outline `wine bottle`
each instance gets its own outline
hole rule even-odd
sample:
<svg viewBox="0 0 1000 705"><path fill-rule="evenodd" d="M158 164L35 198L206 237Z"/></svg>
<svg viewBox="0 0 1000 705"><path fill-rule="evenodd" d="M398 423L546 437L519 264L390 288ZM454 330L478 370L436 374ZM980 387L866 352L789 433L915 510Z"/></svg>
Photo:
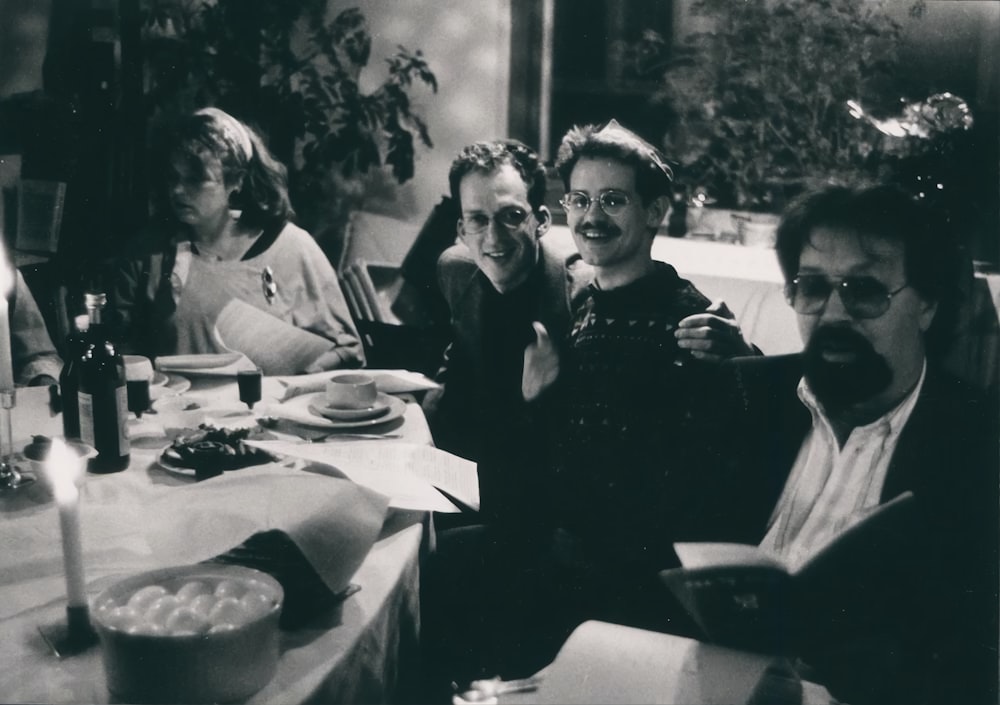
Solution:
<svg viewBox="0 0 1000 705"><path fill-rule="evenodd" d="M85 351L85 347L88 341L89 315L79 315L73 319L73 329L67 337L65 351L65 362L60 373L59 386L62 403L62 414L63 434L65 439L80 439L80 426L78 402L79 376L79 361Z"/></svg>
<svg viewBox="0 0 1000 705"><path fill-rule="evenodd" d="M96 473L110 473L125 470L130 462L130 448L127 430L127 399L126 376L123 358L109 339L102 320L106 297L105 293L86 293L85 300L89 321L88 341L78 361L78 407L81 439L95 448L98 454L89 460L88 471Z"/></svg>

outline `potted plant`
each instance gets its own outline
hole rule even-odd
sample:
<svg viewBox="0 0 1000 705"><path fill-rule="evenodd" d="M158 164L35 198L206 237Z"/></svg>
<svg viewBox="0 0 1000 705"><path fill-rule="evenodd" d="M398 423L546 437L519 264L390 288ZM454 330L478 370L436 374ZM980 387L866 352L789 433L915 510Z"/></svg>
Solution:
<svg viewBox="0 0 1000 705"><path fill-rule="evenodd" d="M290 194L301 224L312 231L333 261L337 261L347 219L363 198L366 184L391 172L392 179L401 184L414 176L415 143L433 146L425 120L412 108L410 93L415 84L424 84L436 93L437 81L420 51L399 46L395 54L387 58L388 77L368 94L360 89L359 76L370 60L371 38L364 15L355 7L334 14L329 0L146 0L143 30L147 114L153 119L214 104L261 128L273 151L289 168Z"/></svg>
<svg viewBox="0 0 1000 705"><path fill-rule="evenodd" d="M851 115L846 101L859 100L876 110L885 109L896 67L901 28L878 3L850 0L694 0L690 13L709 28L689 34L664 70L661 86L652 99L666 114L665 151L680 162L681 184L719 206L753 213L778 211L790 197L815 182L851 178L867 170L874 141L869 126ZM922 1L913 5L910 14L920 14Z"/></svg>

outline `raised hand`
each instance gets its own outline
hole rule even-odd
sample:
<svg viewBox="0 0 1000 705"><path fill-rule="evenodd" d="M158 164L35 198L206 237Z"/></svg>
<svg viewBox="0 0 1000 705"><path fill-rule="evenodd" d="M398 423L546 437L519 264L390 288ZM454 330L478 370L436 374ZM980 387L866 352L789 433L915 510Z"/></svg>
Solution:
<svg viewBox="0 0 1000 705"><path fill-rule="evenodd" d="M717 300L705 312L689 316L681 320L675 333L679 347L690 352L691 356L697 359L717 362L732 357L759 354L744 338L734 315L723 301Z"/></svg>
<svg viewBox="0 0 1000 705"><path fill-rule="evenodd" d="M558 353L543 323L536 321L532 323L536 337L535 341L529 343L525 350L522 377L522 395L526 401L532 401L536 398L555 381L559 373L559 358Z"/></svg>

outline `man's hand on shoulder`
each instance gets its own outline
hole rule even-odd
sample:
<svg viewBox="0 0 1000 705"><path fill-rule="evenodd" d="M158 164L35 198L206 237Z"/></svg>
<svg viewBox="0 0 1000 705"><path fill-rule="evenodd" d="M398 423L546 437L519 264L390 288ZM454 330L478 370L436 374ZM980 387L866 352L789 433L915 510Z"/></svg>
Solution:
<svg viewBox="0 0 1000 705"><path fill-rule="evenodd" d="M524 360L522 378L522 394L525 400L530 402L538 398L542 392L554 383L559 373L559 359L558 352L545 327L542 323L536 321L532 323L537 338L527 346L524 353Z"/></svg>
<svg viewBox="0 0 1000 705"><path fill-rule="evenodd" d="M758 355L759 351L746 341L734 316L722 300L713 303L705 312L689 316L681 320L675 333L680 348L689 351L693 358L716 362L737 356Z"/></svg>

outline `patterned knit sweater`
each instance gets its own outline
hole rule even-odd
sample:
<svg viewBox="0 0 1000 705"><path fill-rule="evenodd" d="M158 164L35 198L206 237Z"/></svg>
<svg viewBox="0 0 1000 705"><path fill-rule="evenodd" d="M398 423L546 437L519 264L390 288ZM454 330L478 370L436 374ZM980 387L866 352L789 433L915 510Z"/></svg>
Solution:
<svg viewBox="0 0 1000 705"><path fill-rule="evenodd" d="M674 330L681 318L704 311L711 302L667 264L656 262L654 272L624 287L603 291L593 285L577 300L567 353L563 360L556 394L560 410L555 421L552 490L557 523L579 542L584 560L609 559L663 566L672 561L674 533L703 502L705 478L700 478L695 460L699 437L692 415L693 403L715 366L695 360L677 346Z"/></svg>

